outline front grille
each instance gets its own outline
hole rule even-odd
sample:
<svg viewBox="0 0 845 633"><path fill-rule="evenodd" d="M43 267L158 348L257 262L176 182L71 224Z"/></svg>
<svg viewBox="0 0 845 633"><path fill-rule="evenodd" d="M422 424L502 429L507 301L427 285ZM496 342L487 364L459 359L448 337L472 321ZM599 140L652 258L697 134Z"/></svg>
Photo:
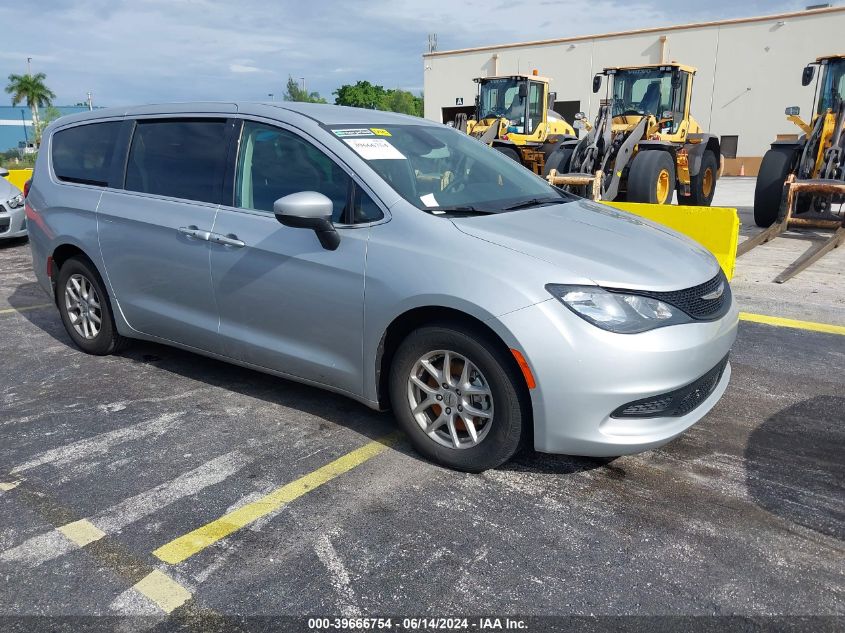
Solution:
<svg viewBox="0 0 845 633"><path fill-rule="evenodd" d="M618 408L610 416L614 418L678 417L683 416L691 412L712 394L721 379L728 361L728 355L720 363L694 382L673 391L634 401Z"/></svg>
<svg viewBox="0 0 845 633"><path fill-rule="evenodd" d="M720 268L719 273L710 280L702 284L684 290L661 292L642 290L635 290L636 294L659 300L678 308L693 318L699 320L716 320L725 314L731 305L731 290L726 278ZM704 299L703 297L718 290L720 284L723 284L723 291L719 297L711 299ZM608 288L609 292L631 293L631 290L616 289Z"/></svg>
<svg viewBox="0 0 845 633"><path fill-rule="evenodd" d="M4 233L9 231L10 225L10 218L6 217L2 217L4 218L0 218L0 233Z"/></svg>

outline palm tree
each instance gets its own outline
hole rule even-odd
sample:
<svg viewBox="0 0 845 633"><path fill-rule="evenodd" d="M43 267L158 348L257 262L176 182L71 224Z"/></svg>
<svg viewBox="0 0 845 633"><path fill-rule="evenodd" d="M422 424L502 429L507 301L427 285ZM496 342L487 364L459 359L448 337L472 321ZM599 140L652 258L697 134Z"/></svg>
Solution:
<svg viewBox="0 0 845 633"><path fill-rule="evenodd" d="M25 101L32 113L33 128L36 135L36 141L38 143L40 134L39 107L46 107L51 105L55 95L45 84L46 74L38 73L34 75L30 74L20 75L10 74L8 84L4 90L12 96L12 105L16 106Z"/></svg>

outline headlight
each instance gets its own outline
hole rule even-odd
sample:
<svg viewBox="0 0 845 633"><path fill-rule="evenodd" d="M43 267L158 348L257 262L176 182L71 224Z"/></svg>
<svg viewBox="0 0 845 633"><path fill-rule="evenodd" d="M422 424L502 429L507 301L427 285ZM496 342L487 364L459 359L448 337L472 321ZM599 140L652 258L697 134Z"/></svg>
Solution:
<svg viewBox="0 0 845 633"><path fill-rule="evenodd" d="M547 284L546 289L574 313L600 328L617 333L637 333L664 326L690 322L691 318L679 309L659 300L631 293L611 292L596 286L577 286L554 284Z"/></svg>
<svg viewBox="0 0 845 633"><path fill-rule="evenodd" d="M8 204L12 209L20 207L24 205L24 200L23 195L19 194L8 200Z"/></svg>

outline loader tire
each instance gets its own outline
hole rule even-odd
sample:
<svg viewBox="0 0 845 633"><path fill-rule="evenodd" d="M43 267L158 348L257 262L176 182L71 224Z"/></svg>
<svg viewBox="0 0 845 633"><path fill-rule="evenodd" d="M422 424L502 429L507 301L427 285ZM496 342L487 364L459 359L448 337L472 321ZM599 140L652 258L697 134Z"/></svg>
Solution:
<svg viewBox="0 0 845 633"><path fill-rule="evenodd" d="M522 163L519 153L515 150L509 147L499 146L494 146L495 149L504 155L518 163Z"/></svg>
<svg viewBox="0 0 845 633"><path fill-rule="evenodd" d="M785 181L792 171L795 160L795 151L791 148L771 148L766 153L763 158L756 182L754 200L754 219L757 226L767 228L777 220Z"/></svg>
<svg viewBox="0 0 845 633"><path fill-rule="evenodd" d="M690 188L691 192L689 196L684 196L678 191L678 203L682 205L705 206L710 206L714 197L718 172L718 161L716 155L710 151L705 151L703 155L701 165L698 174L690 177Z"/></svg>
<svg viewBox="0 0 845 633"><path fill-rule="evenodd" d="M573 153L573 148L567 147L559 147L550 154L546 160L543 171L543 176L546 177L553 168L560 174L568 173L570 169L571 158Z"/></svg>
<svg viewBox="0 0 845 633"><path fill-rule="evenodd" d="M656 204L672 204L672 195L676 187L676 176L674 159L668 151L657 150L639 151L632 161L627 182L627 201L634 202Z"/></svg>

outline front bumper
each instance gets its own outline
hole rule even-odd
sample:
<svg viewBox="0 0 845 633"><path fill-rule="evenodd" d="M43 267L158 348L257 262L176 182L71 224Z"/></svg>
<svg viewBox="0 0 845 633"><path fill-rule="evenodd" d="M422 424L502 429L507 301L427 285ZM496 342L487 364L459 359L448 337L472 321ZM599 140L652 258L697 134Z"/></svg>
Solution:
<svg viewBox="0 0 845 633"><path fill-rule="evenodd" d="M5 239L19 238L27 235L25 208L23 206L12 209L3 203L0 203L0 240Z"/></svg>
<svg viewBox="0 0 845 633"><path fill-rule="evenodd" d="M534 444L537 451L592 456L614 456L645 451L667 443L698 421L719 401L727 386L731 373L730 364L720 367L735 340L739 313L735 301L722 319L664 327L638 334L617 334L605 331L583 320L554 299L503 316L498 319L513 338L511 346L523 352L538 385L531 391L534 420ZM696 382L717 367L720 373L708 396L700 398L692 411L674 410L672 415L661 417L618 416L618 411L635 402L673 392Z"/></svg>

